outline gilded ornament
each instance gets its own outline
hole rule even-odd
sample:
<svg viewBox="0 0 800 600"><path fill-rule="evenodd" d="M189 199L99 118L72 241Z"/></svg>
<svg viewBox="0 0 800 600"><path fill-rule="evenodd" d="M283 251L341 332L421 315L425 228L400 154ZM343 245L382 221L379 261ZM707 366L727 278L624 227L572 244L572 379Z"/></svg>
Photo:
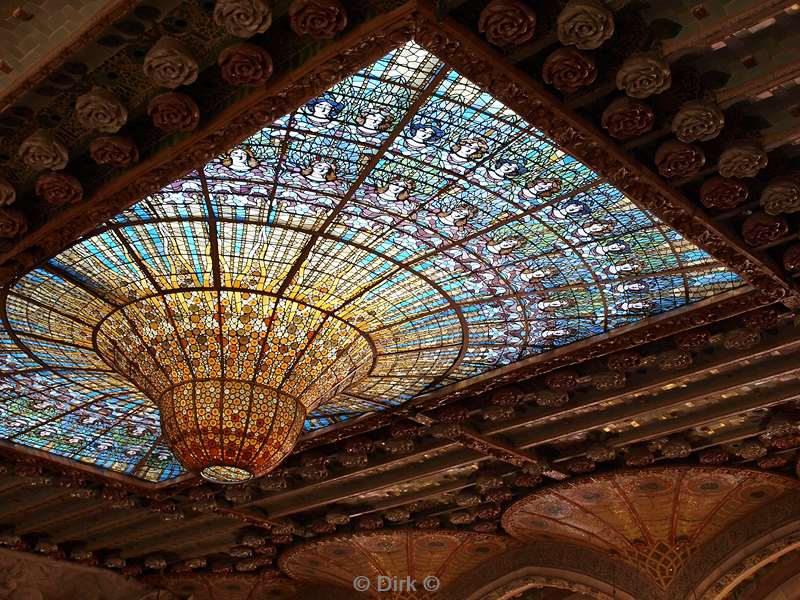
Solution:
<svg viewBox="0 0 800 600"><path fill-rule="evenodd" d="M612 371L625 372L634 371L640 366L642 358L640 354L634 351L624 351L611 355L607 360L607 365Z"/></svg>
<svg viewBox="0 0 800 600"><path fill-rule="evenodd" d="M232 85L259 86L269 79L273 71L273 60L267 51L256 45L243 43L228 47L219 54L217 63L220 69L222 79Z"/></svg>
<svg viewBox="0 0 800 600"><path fill-rule="evenodd" d="M297 35L308 35L314 38L323 39L333 38L347 26L347 16L345 8L339 0L294 0L289 8L290 27Z"/></svg>
<svg viewBox="0 0 800 600"><path fill-rule="evenodd" d="M616 449L611 446L603 444L594 444L587 449L586 454L587 458L595 462L604 462L616 459Z"/></svg>
<svg viewBox="0 0 800 600"><path fill-rule="evenodd" d="M619 389L625 386L626 380L626 376L624 371L609 371L592 374L591 383L596 390L601 391L616 389Z"/></svg>
<svg viewBox="0 0 800 600"><path fill-rule="evenodd" d="M752 460L761 458L765 456L768 450L758 442L753 440L743 442L736 450L736 454L744 460Z"/></svg>
<svg viewBox="0 0 800 600"><path fill-rule="evenodd" d="M706 141L716 138L722 130L725 122L724 115L717 104L711 102L697 101L690 101L683 104L674 117L672 123L672 131L680 141L688 143L699 141Z"/></svg>
<svg viewBox="0 0 800 600"><path fill-rule="evenodd" d="M478 31L484 35L489 42L496 46L505 47L519 45L529 41L533 38L536 22L536 15L532 9L520 0L493 0L485 6L479 17Z"/></svg>
<svg viewBox="0 0 800 600"><path fill-rule="evenodd" d="M192 98L185 94L174 92L167 92L154 97L148 105L148 114L151 118L154 126L169 134L180 132L188 132L193 130L197 127L200 117L199 108Z"/></svg>
<svg viewBox="0 0 800 600"><path fill-rule="evenodd" d="M629 57L621 65L616 76L616 85L619 90L623 90L628 96L640 99L648 97L654 94L658 94L668 89L671 85L671 72L669 67L663 59L654 53L644 53Z"/></svg>
<svg viewBox="0 0 800 600"><path fill-rule="evenodd" d="M534 393L535 402L538 406L545 407L559 407L569 402L569 395L564 392L558 392L548 389L546 390L540 390Z"/></svg>
<svg viewBox="0 0 800 600"><path fill-rule="evenodd" d="M577 474L584 474L592 472L596 469L596 463L588 457L577 457L568 461L564 466L570 473Z"/></svg>
<svg viewBox="0 0 800 600"><path fill-rule="evenodd" d="M673 459L686 458L691 454L692 449L691 445L687 440L680 438L672 438L665 441L660 451L665 458Z"/></svg>
<svg viewBox="0 0 800 600"><path fill-rule="evenodd" d="M784 467L789 464L789 458L783 455L777 454L766 456L758 459L756 465L762 469L779 469Z"/></svg>
<svg viewBox="0 0 800 600"><path fill-rule="evenodd" d="M788 234L789 228L787 221L783 216L777 215L777 216L759 212L749 216L745 220L742 226L742 236L749 245L754 246L759 246L770 243Z"/></svg>
<svg viewBox="0 0 800 600"><path fill-rule="evenodd" d="M723 346L729 350L747 350L757 345L761 340L761 334L757 329L747 328L737 328L726 333L723 337Z"/></svg>
<svg viewBox="0 0 800 600"><path fill-rule="evenodd" d="M778 322L779 312L772 306L761 309L745 314L742 318L743 323L748 327L758 330L772 329L778 326Z"/></svg>
<svg viewBox="0 0 800 600"><path fill-rule="evenodd" d="M550 54L543 64L542 78L545 82L552 85L559 91L566 94L574 93L582 88L590 85L596 80L597 70L593 59L587 55L573 48L559 48Z"/></svg>
<svg viewBox="0 0 800 600"><path fill-rule="evenodd" d="M123 167L138 162L139 158L138 148L131 138L120 136L103 136L95 139L90 143L89 150L91 158L99 165L106 165L116 167Z"/></svg>
<svg viewBox="0 0 800 600"><path fill-rule="evenodd" d="M187 48L176 39L164 37L154 44L146 54L143 67L145 76L156 85L172 89L185 85L189 85L195 82L199 72L199 66Z"/></svg>
<svg viewBox="0 0 800 600"><path fill-rule="evenodd" d="M670 179L689 177L698 173L705 163L705 155L699 146L674 140L668 140L659 147L655 155L655 163L660 174L664 177Z"/></svg>
<svg viewBox="0 0 800 600"><path fill-rule="evenodd" d="M632 139L650 131L653 126L655 118L652 109L644 102L624 96L613 100L604 111L601 118L601 125L608 131L609 135L617 139L624 140Z"/></svg>
<svg viewBox="0 0 800 600"><path fill-rule="evenodd" d="M749 193L747 186L738 179L718 176L713 176L704 182L701 187L699 193L701 203L708 208L719 210L730 210L742 204L747 200Z"/></svg>
<svg viewBox="0 0 800 600"><path fill-rule="evenodd" d="M545 376L544 380L547 387L556 392L570 392L574 390L578 387L578 381L579 377L577 373L570 369L564 369L562 370L553 372Z"/></svg>
<svg viewBox="0 0 800 600"><path fill-rule="evenodd" d="M15 202L16 198L16 192L14 187L4 178L0 178L0 207L7 207L11 205Z"/></svg>
<svg viewBox="0 0 800 600"><path fill-rule="evenodd" d="M213 15L214 23L223 28L231 35L241 38L249 38L259 33L264 33L270 26L272 22L272 8L267 0L216 0Z"/></svg>
<svg viewBox="0 0 800 600"><path fill-rule="evenodd" d="M90 91L78 97L75 104L75 114L78 121L83 127L91 131L98 131L104 133L116 133L127 121L128 116L127 109L113 93L102 87L94 86Z"/></svg>
<svg viewBox="0 0 800 600"><path fill-rule="evenodd" d="M597 0L570 0L559 14L557 21L557 33L559 41L565 45L572 45L584 50L591 50L599 47L614 34L615 27L613 13L601 2Z"/></svg>
<svg viewBox="0 0 800 600"><path fill-rule="evenodd" d="M69 158L67 150L52 134L44 130L38 130L25 139L21 144L18 151L19 156L24 164L34 170L49 170L56 171L64 169L67 164Z"/></svg>
<svg viewBox="0 0 800 600"><path fill-rule="evenodd" d="M35 186L35 191L37 195L49 204L55 206L70 205L80 202L83 198L83 189L79 180L73 176L61 173L49 172L38 177Z"/></svg>
<svg viewBox="0 0 800 600"><path fill-rule="evenodd" d="M715 448L711 448L701 451L698 457L700 463L706 465L721 465L727 463L730 459L730 454L725 450L716 446Z"/></svg>
<svg viewBox="0 0 800 600"><path fill-rule="evenodd" d="M633 466L638 467L650 465L654 462L655 458L652 452L646 446L635 446L627 449L625 455L625 464L628 466Z"/></svg>
<svg viewBox="0 0 800 600"><path fill-rule="evenodd" d="M768 163L768 158L766 152L758 146L753 144L737 144L723 151L719 158L718 167L719 174L725 177L748 178L755 177L759 171L766 167Z"/></svg>
<svg viewBox="0 0 800 600"><path fill-rule="evenodd" d="M707 347L710 343L710 335L707 330L699 329L689 330L676 336L674 342L679 349L691 352L697 352Z"/></svg>
<svg viewBox="0 0 800 600"><path fill-rule="evenodd" d="M0 207L0 239L13 239L22 236L27 230L27 221L23 213L14 208L4 207Z"/></svg>
<svg viewBox="0 0 800 600"><path fill-rule="evenodd" d="M773 215L794 213L800 211L800 180L796 177L784 176L775 178L769 181L763 190L760 197L760 203L767 214Z"/></svg>
<svg viewBox="0 0 800 600"><path fill-rule="evenodd" d="M800 244L794 244L786 250L783 256L783 265L786 270L791 273L800 273Z"/></svg>
<svg viewBox="0 0 800 600"><path fill-rule="evenodd" d="M683 350L669 350L663 352L658 355L658 365L661 370L668 371L679 370L687 368L692 365L692 355L690 352Z"/></svg>
<svg viewBox="0 0 800 600"><path fill-rule="evenodd" d="M450 522L455 525L464 525L473 523L477 517L472 512L464 510L454 511L450 516Z"/></svg>

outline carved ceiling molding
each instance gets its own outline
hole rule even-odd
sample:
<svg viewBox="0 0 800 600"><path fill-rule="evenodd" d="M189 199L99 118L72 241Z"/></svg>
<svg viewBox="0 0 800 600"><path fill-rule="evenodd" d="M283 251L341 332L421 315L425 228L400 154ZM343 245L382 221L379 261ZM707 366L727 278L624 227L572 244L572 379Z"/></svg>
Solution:
<svg viewBox="0 0 800 600"><path fill-rule="evenodd" d="M645 598L656 600L661 598L662 591L656 587L652 581L633 567L610 557L605 553L577 545L542 538L540 542L510 551L482 565L480 569L461 578L458 583L445 588L449 598L462 598L466 600L505 600L528 589L540 587L554 587L569 590L605 600L639 600Z"/></svg>

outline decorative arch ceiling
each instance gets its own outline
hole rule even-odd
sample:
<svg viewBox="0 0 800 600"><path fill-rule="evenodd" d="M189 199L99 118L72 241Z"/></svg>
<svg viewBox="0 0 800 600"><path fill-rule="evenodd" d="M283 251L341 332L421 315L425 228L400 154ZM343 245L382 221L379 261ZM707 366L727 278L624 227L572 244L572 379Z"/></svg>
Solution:
<svg viewBox="0 0 800 600"><path fill-rule="evenodd" d="M565 539L611 553L642 569L663 589L667 588L691 556L728 527L772 503L785 494L797 492L797 481L788 477L750 470L713 467L668 467L626 471L569 482L537 492L513 504L502 516L503 528L516 539L528 544L543 539Z"/></svg>
<svg viewBox="0 0 800 600"><path fill-rule="evenodd" d="M223 377L226 369L254 378L271 368L283 388L305 398L305 432L399 405L415 396L741 286L740 277L634 202L530 124L411 41L215 159L122 212L54 258L16 281L4 294L0 394L0 435L8 441L153 482L175 478L183 469L162 439L155 397L188 370L194 376ZM230 315L211 337L200 331L212 304ZM343 351L351 363L347 374L323 361L340 364ZM197 346L216 358L201 361ZM183 340L159 351L164 339Z"/></svg>

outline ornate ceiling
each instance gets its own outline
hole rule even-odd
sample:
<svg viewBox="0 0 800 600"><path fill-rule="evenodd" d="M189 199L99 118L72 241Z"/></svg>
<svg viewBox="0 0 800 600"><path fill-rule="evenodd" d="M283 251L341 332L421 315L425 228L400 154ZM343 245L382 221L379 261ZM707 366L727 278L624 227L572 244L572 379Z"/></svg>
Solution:
<svg viewBox="0 0 800 600"><path fill-rule="evenodd" d="M0 436L0 543L19 556L135 577L149 592L201 598L352 598L352 580L363 572L419 579L436 571L442 598L736 598L752 600L791 593L800 545L794 474L800 440L798 292L799 232L797 4L792 2L524 1L149 0L111 3L96 18L53 2L28 3L1 16L11 39L25 40L26 57L0 58L5 81L0 117ZM250 398L263 398L285 443L265 443L267 476L227 488L203 481L191 456L213 457L220 468L248 455L247 435L261 436ZM227 396L249 398L242 409L208 407L208 422L195 419L198 398ZM178 431L220 431L210 443L176 445ZM474 544L495 548L485 559L466 551Z"/></svg>
<svg viewBox="0 0 800 600"><path fill-rule="evenodd" d="M178 475L182 467L165 452L158 419L219 395L207 382L194 398L181 399L188 381L255 381L281 391L263 402L281 407L282 396L301 399L307 432L400 403L415 396L683 306L741 287L743 280L552 143L543 134L415 44L409 42L196 171L148 197L14 284L6 295L4 435L11 441L157 482ZM265 409L249 409L244 399L231 409L255 437L269 429L270 420L250 418ZM263 443L258 439L229 448L221 438L218 462L245 461ZM216 450L178 445L184 464L197 464ZM196 428L224 429L213 414L201 416ZM333 368L343 351L350 366ZM281 452L268 448L273 465ZM176 423L172 440L187 426ZM291 436L276 440L291 448Z"/></svg>

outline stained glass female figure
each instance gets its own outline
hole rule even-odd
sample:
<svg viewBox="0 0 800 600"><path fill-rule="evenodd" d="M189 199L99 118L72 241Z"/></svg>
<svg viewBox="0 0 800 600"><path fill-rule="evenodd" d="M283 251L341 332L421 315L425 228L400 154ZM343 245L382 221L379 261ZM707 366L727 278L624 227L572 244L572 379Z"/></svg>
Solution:
<svg viewBox="0 0 800 600"><path fill-rule="evenodd" d="M509 236L504 236L496 240L491 240L486 243L486 250L492 254L502 256L510 254L524 245L526 241L522 236L513 235Z"/></svg>
<svg viewBox="0 0 800 600"><path fill-rule="evenodd" d="M375 145L379 145L384 141L393 122L393 117L389 112L381 108L373 108L371 107L358 114L355 118L356 125L349 128L354 139L367 143Z"/></svg>
<svg viewBox="0 0 800 600"><path fill-rule="evenodd" d="M539 266L536 265L523 268L520 275L521 279L526 282L532 284L541 284L541 282L552 277L556 276L559 272L556 266L548 265Z"/></svg>
<svg viewBox="0 0 800 600"><path fill-rule="evenodd" d="M557 298L549 299L545 298L537 302L537 308L542 311L547 312L556 312L562 309L575 306L575 301L570 298Z"/></svg>
<svg viewBox="0 0 800 600"><path fill-rule="evenodd" d="M449 169L460 174L464 174L471 163L478 160L484 156L488 150L488 143L481 138L473 137L463 137L446 152L444 154L442 160L444 168Z"/></svg>
<svg viewBox="0 0 800 600"><path fill-rule="evenodd" d="M565 327L554 324L538 332L537 336L543 341L551 343L563 343L563 339L576 335L577 331L574 327Z"/></svg>
<svg viewBox="0 0 800 600"><path fill-rule="evenodd" d="M615 307L618 313L635 313L648 312L654 308L655 304L653 301L646 299L633 299L631 300L626 300L617 304Z"/></svg>
<svg viewBox="0 0 800 600"><path fill-rule="evenodd" d="M468 178L485 187L490 188L501 186L505 187L511 179L527 172L527 170L521 162L503 158L494 162L490 167L481 169Z"/></svg>
<svg viewBox="0 0 800 600"><path fill-rule="evenodd" d="M607 266L604 270L607 275L612 276L616 276L640 273L645 265L641 261L633 260L617 264Z"/></svg>
<svg viewBox="0 0 800 600"><path fill-rule="evenodd" d="M557 220L563 220L576 217L589 215L592 211L585 202L572 198L571 198L561 203L559 203L546 210L550 217Z"/></svg>
<svg viewBox="0 0 800 600"><path fill-rule="evenodd" d="M542 200L554 196L561 188L561 179L550 177L552 178L536 178L528 182L520 192L520 196L523 200L537 204Z"/></svg>
<svg viewBox="0 0 800 600"><path fill-rule="evenodd" d="M411 122L403 133L403 135L397 143L397 148L401 153L419 157L432 155L435 150L435 144L446 134L443 130L437 126L423 120L418 119Z"/></svg>
<svg viewBox="0 0 800 600"><path fill-rule="evenodd" d="M572 232L572 236L580 242L589 241L602 237L614 230L614 224L609 221L591 221L577 228Z"/></svg>
<svg viewBox="0 0 800 600"><path fill-rule="evenodd" d="M318 156L310 160L306 166L301 168L293 167L287 176L282 178L288 185L281 186L280 198L287 211L296 214L307 214L318 213L327 208L332 208L343 191L343 184L338 178L336 161Z"/></svg>
<svg viewBox="0 0 800 600"><path fill-rule="evenodd" d="M299 132L308 132L318 134L326 134L331 135L335 134L339 123L337 119L338 116L344 108L344 104L337 101L330 95L325 95L308 101L300 111L298 111L296 120L294 125L294 129Z"/></svg>
<svg viewBox="0 0 800 600"><path fill-rule="evenodd" d="M591 253L596 256L601 256L625 254L630 252L630 247L628 243L620 240L611 240L613 241L603 242L596 244L591 247Z"/></svg>
<svg viewBox="0 0 800 600"><path fill-rule="evenodd" d="M627 281L617 284L614 288L615 292L623 294L647 294L651 288L646 282L640 281Z"/></svg>
<svg viewBox="0 0 800 600"><path fill-rule="evenodd" d="M447 209L444 208L436 213L436 220L439 224L449 228L459 229L465 227L477 213L477 207L464 203L459 203Z"/></svg>
<svg viewBox="0 0 800 600"><path fill-rule="evenodd" d="M219 158L208 165L205 170L209 189L212 193L230 194L232 196L226 200L234 205L241 206L258 204L262 201L247 197L256 189L261 197L267 195L265 183L269 178L263 168L262 163L256 156L249 145L242 145L234 148L228 153L223 154Z"/></svg>

